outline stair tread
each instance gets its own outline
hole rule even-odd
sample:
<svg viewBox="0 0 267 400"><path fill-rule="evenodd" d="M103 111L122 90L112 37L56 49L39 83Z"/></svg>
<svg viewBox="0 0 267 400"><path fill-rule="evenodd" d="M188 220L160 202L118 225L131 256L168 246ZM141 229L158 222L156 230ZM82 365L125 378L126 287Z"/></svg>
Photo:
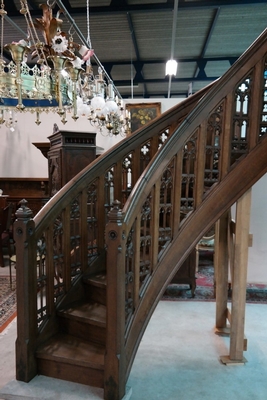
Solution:
<svg viewBox="0 0 267 400"><path fill-rule="evenodd" d="M86 302L80 301L74 303L67 307L63 309L58 311L58 315L62 316L66 318L78 320L85 323L90 323L98 326L105 327L106 325L106 308L105 306L95 302Z"/></svg>
<svg viewBox="0 0 267 400"><path fill-rule="evenodd" d="M84 283L90 284L99 287L106 287L106 274L104 273L98 273L98 274L91 276L85 276L83 279Z"/></svg>
<svg viewBox="0 0 267 400"><path fill-rule="evenodd" d="M43 344L36 352L37 357L39 358L61 362L63 362L67 364L71 364L83 366L89 368L99 369L104 370L104 356L105 350L104 346L99 345L91 343L82 339L75 337L71 335L61 333L56 335Z"/></svg>

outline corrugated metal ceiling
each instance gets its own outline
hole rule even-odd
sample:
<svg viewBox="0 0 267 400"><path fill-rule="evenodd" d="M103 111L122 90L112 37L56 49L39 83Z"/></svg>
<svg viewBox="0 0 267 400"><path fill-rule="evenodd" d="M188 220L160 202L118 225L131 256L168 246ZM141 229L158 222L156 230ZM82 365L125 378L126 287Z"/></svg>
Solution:
<svg viewBox="0 0 267 400"><path fill-rule="evenodd" d="M174 0L127 0L123 1L111 0L90 0L90 33L92 45L98 58L124 97L131 97L133 92L134 97L157 97L167 96L168 86L168 79L165 75L165 64L171 53L171 48ZM179 0L175 38L174 56L179 62L178 71L176 77L172 79L171 96L176 97L187 95L188 83L193 83L193 91L197 91L214 79L222 75L229 67L250 45L266 27L267 7L267 0ZM86 9L87 0L71 0L62 2L87 41L88 25ZM20 0L5 0L5 7L9 16L24 32L28 31L23 17L19 14ZM22 35L14 26L5 23L4 43L19 40ZM28 0L33 19L42 15L40 4L45 3L41 0ZM66 16L60 15L64 22L63 28L67 33L71 27ZM74 35L74 40L79 42L79 38ZM54 14L58 9L58 5L55 5Z"/></svg>

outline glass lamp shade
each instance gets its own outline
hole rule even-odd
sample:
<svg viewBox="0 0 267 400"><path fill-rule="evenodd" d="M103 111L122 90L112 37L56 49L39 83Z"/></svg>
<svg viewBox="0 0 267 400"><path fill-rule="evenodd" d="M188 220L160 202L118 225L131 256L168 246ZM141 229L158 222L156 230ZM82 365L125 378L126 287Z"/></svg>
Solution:
<svg viewBox="0 0 267 400"><path fill-rule="evenodd" d="M81 97L78 96L77 99L77 114L80 116L86 116L90 114L90 107L86 104L84 104L81 98Z"/></svg>
<svg viewBox="0 0 267 400"><path fill-rule="evenodd" d="M107 114L108 114L108 111L105 106L101 109L97 109L96 112L96 116L99 118L104 120L105 119Z"/></svg>
<svg viewBox="0 0 267 400"><path fill-rule="evenodd" d="M98 96L94 97L91 101L91 107L92 107L94 111L99 110L100 110L105 106L105 102L104 98L100 96Z"/></svg>
<svg viewBox="0 0 267 400"><path fill-rule="evenodd" d="M106 100L105 107L108 111L108 112L112 113L116 113L118 109L118 107L115 101L113 100L108 100L107 102Z"/></svg>
<svg viewBox="0 0 267 400"><path fill-rule="evenodd" d="M166 66L165 75L173 75L175 76L177 72L177 68L178 64L176 60L175 60L172 59L167 61Z"/></svg>

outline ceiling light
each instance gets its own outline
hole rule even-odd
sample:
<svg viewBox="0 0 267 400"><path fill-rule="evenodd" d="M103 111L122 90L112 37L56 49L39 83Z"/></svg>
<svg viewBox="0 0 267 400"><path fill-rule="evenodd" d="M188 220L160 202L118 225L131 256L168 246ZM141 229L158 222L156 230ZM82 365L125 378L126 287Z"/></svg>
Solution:
<svg viewBox="0 0 267 400"><path fill-rule="evenodd" d="M172 76L170 75L176 76L178 63L177 62L177 61L173 59L169 59L171 60L168 60L166 64L165 75L167 75Z"/></svg>

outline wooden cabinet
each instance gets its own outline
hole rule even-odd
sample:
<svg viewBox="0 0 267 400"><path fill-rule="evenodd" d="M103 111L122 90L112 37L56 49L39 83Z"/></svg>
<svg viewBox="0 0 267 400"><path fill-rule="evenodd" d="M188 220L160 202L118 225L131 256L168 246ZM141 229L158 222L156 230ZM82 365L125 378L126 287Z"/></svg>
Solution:
<svg viewBox="0 0 267 400"><path fill-rule="evenodd" d="M48 188L48 178L0 178L0 187L3 191L2 199L4 199L6 203L11 203L14 213L19 206L19 202L23 199L26 199L28 202L28 207L32 210L34 215L38 212L49 199Z"/></svg>
<svg viewBox="0 0 267 400"><path fill-rule="evenodd" d="M195 248L182 265L181 267L175 275L171 282L171 283L178 284L188 284L190 287L192 295L193 298L196 286L196 253Z"/></svg>
<svg viewBox="0 0 267 400"><path fill-rule="evenodd" d="M49 195L52 196L58 191L69 181L96 158L96 133L63 131L57 131L48 138L51 144L50 149L47 154L48 158L49 182Z"/></svg>

